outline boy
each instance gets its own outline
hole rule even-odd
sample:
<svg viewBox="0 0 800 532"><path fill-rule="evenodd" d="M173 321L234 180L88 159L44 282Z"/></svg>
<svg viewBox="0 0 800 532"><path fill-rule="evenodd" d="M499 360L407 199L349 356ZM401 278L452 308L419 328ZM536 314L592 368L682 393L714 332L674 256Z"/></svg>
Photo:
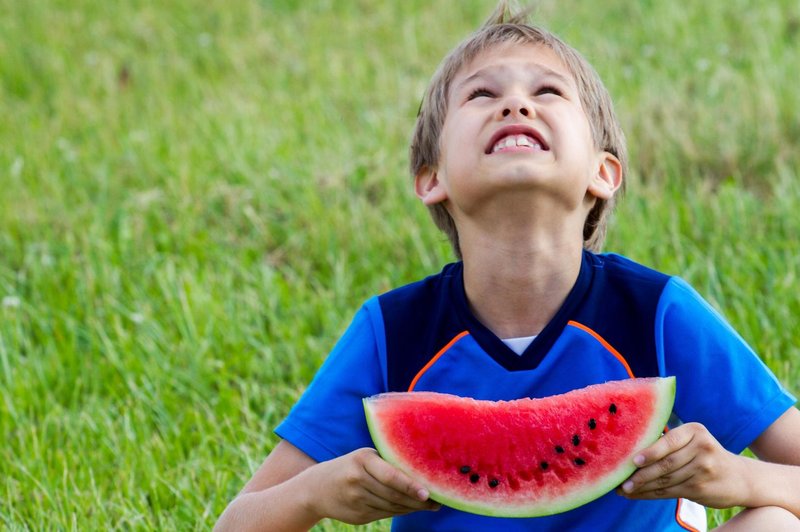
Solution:
<svg viewBox="0 0 800 532"><path fill-rule="evenodd" d="M749 507L724 526L733 530L800 530L800 416L791 397L731 328L683 281L650 270L619 256L594 254L604 239L605 217L624 182L626 148L608 96L596 73L579 54L548 32L524 24L501 5L487 24L447 56L434 76L419 115L410 155L417 194L449 237L461 261L424 280L367 301L300 400L276 432L283 438L220 519L219 530L304 530L326 517L359 524L395 515L394 530L705 530L703 507ZM499 519L465 514L430 502L426 488L382 460L371 448L360 398L386 391L431 390L494 400L546 396L608 380L659 375L677 375L676 416L684 422L634 458L638 471L616 491L571 512L535 519ZM737 456L748 445L765 462Z"/></svg>

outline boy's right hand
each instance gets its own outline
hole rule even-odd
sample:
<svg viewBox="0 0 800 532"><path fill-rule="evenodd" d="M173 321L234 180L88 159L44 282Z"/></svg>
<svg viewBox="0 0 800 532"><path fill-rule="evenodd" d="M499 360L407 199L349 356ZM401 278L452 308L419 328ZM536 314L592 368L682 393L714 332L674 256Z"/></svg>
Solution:
<svg viewBox="0 0 800 532"><path fill-rule="evenodd" d="M313 475L313 482L309 482L312 509L321 518L326 517L352 524L362 524L385 518L421 510L436 510L441 506L429 499L429 493L425 488L402 472L383 460L373 448L362 448L335 459L317 464L305 471L303 475Z"/></svg>

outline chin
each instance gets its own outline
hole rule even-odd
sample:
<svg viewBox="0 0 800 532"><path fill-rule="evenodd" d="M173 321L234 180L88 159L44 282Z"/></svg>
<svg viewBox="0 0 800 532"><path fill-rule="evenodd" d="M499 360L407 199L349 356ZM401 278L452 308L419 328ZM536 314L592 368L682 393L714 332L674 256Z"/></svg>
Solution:
<svg viewBox="0 0 800 532"><path fill-rule="evenodd" d="M540 183L547 178L541 171L531 167L532 165L521 164L502 171L497 176L498 182L503 182L511 184L533 184Z"/></svg>

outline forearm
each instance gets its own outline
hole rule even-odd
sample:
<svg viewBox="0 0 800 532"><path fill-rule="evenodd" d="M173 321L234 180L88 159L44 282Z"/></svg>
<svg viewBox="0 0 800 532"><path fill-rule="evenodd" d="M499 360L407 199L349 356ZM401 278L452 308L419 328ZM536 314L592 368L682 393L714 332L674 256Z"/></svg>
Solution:
<svg viewBox="0 0 800 532"><path fill-rule="evenodd" d="M235 531L252 532L259 531L292 532L308 530L320 520L311 503L309 480L308 476L302 473L278 485L259 491L245 492L236 497L228 506L220 517L214 528L214 532Z"/></svg>
<svg viewBox="0 0 800 532"><path fill-rule="evenodd" d="M742 461L742 470L747 488L743 491L741 500L737 504L738 506L751 507L776 506L784 508L800 518L800 466L780 464L738 456Z"/></svg>
<svg viewBox="0 0 800 532"><path fill-rule="evenodd" d="M437 510L439 504L429 500L427 489L380 458L374 448L361 448L334 459L317 463L286 442L281 442L265 461L239 496L226 509L215 527L216 531L239 530L253 531L264 530L281 532L307 530L323 518L329 518L352 524L363 524L382 519L421 510Z"/></svg>

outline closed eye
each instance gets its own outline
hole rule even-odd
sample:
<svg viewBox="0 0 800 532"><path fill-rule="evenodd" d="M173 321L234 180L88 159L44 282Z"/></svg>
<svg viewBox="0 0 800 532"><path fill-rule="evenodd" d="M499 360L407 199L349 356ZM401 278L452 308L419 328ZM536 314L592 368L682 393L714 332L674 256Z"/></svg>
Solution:
<svg viewBox="0 0 800 532"><path fill-rule="evenodd" d="M481 97L487 97L491 98L494 97L494 93L493 93L487 89L483 88L478 88L471 92L467 99L469 101Z"/></svg>
<svg viewBox="0 0 800 532"><path fill-rule="evenodd" d="M547 85L538 89L535 94L538 95L549 94L553 94L557 96L563 96L563 92L555 86Z"/></svg>

